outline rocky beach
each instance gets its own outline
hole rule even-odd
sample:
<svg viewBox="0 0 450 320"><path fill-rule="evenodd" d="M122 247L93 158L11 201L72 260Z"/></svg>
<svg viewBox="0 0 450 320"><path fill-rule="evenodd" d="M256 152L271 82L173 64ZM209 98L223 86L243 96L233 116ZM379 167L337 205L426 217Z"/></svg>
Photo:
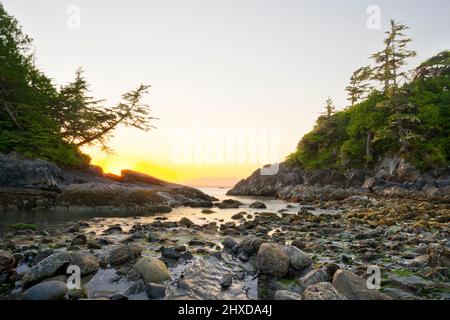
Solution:
<svg viewBox="0 0 450 320"><path fill-rule="evenodd" d="M350 189L336 187L332 174L317 174L330 180L307 185L292 183L297 177L282 166L278 176L265 177L255 174L231 190L212 188L202 190L170 184L142 174L126 172L122 177L106 176L98 170L94 173L66 171L45 161L20 159L16 156L2 156L1 174L3 219L0 228L0 298L34 300L79 299L137 300L156 299L253 299L303 300L450 299L450 240L448 196L427 198L422 175L416 184L423 186L414 197L405 198L373 191L356 184ZM70 288L68 266L78 266L81 273L81 288ZM366 285L374 266L379 268L381 281L379 290ZM445 178L434 182L429 178L426 184L434 184L441 194L446 192ZM389 188L404 188L404 182L378 182L389 183ZM320 195L322 190L332 190L341 194ZM126 202L121 194L127 192ZM306 187L315 192L304 192ZM284 180L288 174L292 180Z"/></svg>

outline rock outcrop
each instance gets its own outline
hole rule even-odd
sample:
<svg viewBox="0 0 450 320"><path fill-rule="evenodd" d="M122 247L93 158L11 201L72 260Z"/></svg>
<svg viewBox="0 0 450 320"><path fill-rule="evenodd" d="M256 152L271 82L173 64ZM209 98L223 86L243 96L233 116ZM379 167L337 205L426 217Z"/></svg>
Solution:
<svg viewBox="0 0 450 320"><path fill-rule="evenodd" d="M450 203L450 168L437 169L426 172L421 172L405 160L397 157L383 159L374 170L356 169L350 170L346 175L331 169L305 170L299 167L294 167L282 162L276 175L262 175L260 168L246 179L242 180L227 193L231 195L260 196L277 197L284 200L296 202L306 202L336 200L342 200L355 195L373 194L384 197L392 197L420 199Z"/></svg>
<svg viewBox="0 0 450 320"><path fill-rule="evenodd" d="M184 205L197 206L213 206L212 201L217 200L196 189L164 181L148 175L128 170L122 171L122 176L116 176L109 174L104 174L100 167L93 166L77 169L62 168L48 161L35 159L29 159L17 154L0 154L0 210L60 209L91 210L92 208L110 210L114 208L155 213L170 212L172 207Z"/></svg>

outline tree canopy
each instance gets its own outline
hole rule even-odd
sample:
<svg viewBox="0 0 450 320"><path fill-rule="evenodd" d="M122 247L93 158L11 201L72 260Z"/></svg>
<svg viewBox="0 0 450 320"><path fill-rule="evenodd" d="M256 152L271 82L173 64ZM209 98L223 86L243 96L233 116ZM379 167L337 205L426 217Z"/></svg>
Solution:
<svg viewBox="0 0 450 320"><path fill-rule="evenodd" d="M444 51L429 59L412 70L405 69L407 59L417 54L407 47L411 40L406 35L407 26L392 20L389 31L387 31L383 50L370 56L376 65L362 67L354 72L346 89L350 104L341 111L334 112L325 120L323 115L319 117L313 129L301 139L295 152L288 156L288 162L310 169L323 168L331 168L343 171L353 168L370 168L385 156L398 155L407 159L423 170L438 167L449 166L450 160L450 51ZM328 114L328 106L324 114Z"/></svg>
<svg viewBox="0 0 450 320"><path fill-rule="evenodd" d="M90 95L89 86L81 68L77 70L73 82L59 88L53 84L51 79L35 66L31 39L25 34L15 18L7 13L0 2L0 152L18 152L28 156L50 160L62 165L75 166L85 165L90 161L89 157L80 151L80 146L95 145L109 151L108 140L119 125L126 126L146 131L153 129L149 106L142 102L143 97L148 93L149 85L142 85L122 95L122 101L114 107L106 107L104 100L94 98Z"/></svg>

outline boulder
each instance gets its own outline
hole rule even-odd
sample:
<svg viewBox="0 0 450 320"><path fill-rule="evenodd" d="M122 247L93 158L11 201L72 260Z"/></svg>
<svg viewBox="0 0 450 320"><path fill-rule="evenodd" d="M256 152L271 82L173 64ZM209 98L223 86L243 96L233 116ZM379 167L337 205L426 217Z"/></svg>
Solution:
<svg viewBox="0 0 450 320"><path fill-rule="evenodd" d="M282 249L288 257L289 259L289 266L296 270L302 270L308 267L312 264L312 260L302 251L298 248L294 246L283 246Z"/></svg>
<svg viewBox="0 0 450 320"><path fill-rule="evenodd" d="M237 213L235 214L230 218L234 220L239 220L244 218L244 215L241 213Z"/></svg>
<svg viewBox="0 0 450 320"><path fill-rule="evenodd" d="M50 277L69 264L72 258L71 253L67 252L59 252L51 255L47 257L34 266L23 275L22 282L25 287L26 287L39 281L46 278ZM65 269L63 273L65 273Z"/></svg>
<svg viewBox="0 0 450 320"><path fill-rule="evenodd" d="M58 300L63 299L67 291L67 287L66 283L59 281L47 281L38 284L30 288L25 292L23 296L23 300Z"/></svg>
<svg viewBox="0 0 450 320"><path fill-rule="evenodd" d="M222 289L225 289L229 288L232 284L233 280L233 275L231 274L227 274L221 279L220 284L220 285Z"/></svg>
<svg viewBox="0 0 450 320"><path fill-rule="evenodd" d="M80 235L75 236L72 240L71 244L72 246L77 245L86 245L87 243L87 239L86 235L82 234L78 234Z"/></svg>
<svg viewBox="0 0 450 320"><path fill-rule="evenodd" d="M162 299L165 297L166 293L166 289L165 285L158 284L152 283L148 283L146 287L146 293L148 298L153 300L158 299Z"/></svg>
<svg viewBox="0 0 450 320"><path fill-rule="evenodd" d="M265 204L264 203L260 201L256 201L256 202L251 203L249 207L255 209L265 209L267 208Z"/></svg>
<svg viewBox="0 0 450 320"><path fill-rule="evenodd" d="M339 268L337 265L333 264L329 264L329 265L321 267L322 268L315 269L311 271L299 279L299 283L302 288L305 289L312 285L314 285L321 282L331 282L334 274Z"/></svg>
<svg viewBox="0 0 450 320"><path fill-rule="evenodd" d="M134 266L135 271L140 274L143 279L148 283L163 284L165 281L170 280L170 274L168 269L164 262L158 259L151 257L142 257Z"/></svg>
<svg viewBox="0 0 450 320"><path fill-rule="evenodd" d="M82 276L90 274L95 272L98 271L99 267L99 262L97 258L91 254L82 252L74 252L72 255L71 265L75 265L79 267L81 272Z"/></svg>
<svg viewBox="0 0 450 320"><path fill-rule="evenodd" d="M303 300L347 300L346 297L338 292L331 283L327 282L321 282L314 285L310 286L304 291L303 296Z"/></svg>
<svg viewBox="0 0 450 320"><path fill-rule="evenodd" d="M113 266L118 266L126 263L135 260L141 256L142 251L142 247L137 245L124 245L114 249L110 252L109 259L109 263Z"/></svg>
<svg viewBox="0 0 450 320"><path fill-rule="evenodd" d="M347 270L339 269L334 275L332 283L335 288L342 294L351 300L388 300L393 299L375 289L368 289L367 286L366 281L362 278Z"/></svg>
<svg viewBox="0 0 450 320"><path fill-rule="evenodd" d="M240 249L244 251L249 255L253 255L257 253L260 248L260 246L265 242L261 239L253 236L248 236L241 241L239 245Z"/></svg>
<svg viewBox="0 0 450 320"><path fill-rule="evenodd" d="M0 273L9 273L12 269L13 268L15 263L15 259L13 255L7 251L3 250L0 250Z"/></svg>
<svg viewBox="0 0 450 320"><path fill-rule="evenodd" d="M183 217L178 223L179 226L182 227L190 228L194 226L195 224L189 219L185 217Z"/></svg>
<svg viewBox="0 0 450 320"><path fill-rule="evenodd" d="M224 247L230 249L231 249L237 245L237 242L233 239L230 237L226 237L223 241L223 243L222 241Z"/></svg>
<svg viewBox="0 0 450 320"><path fill-rule="evenodd" d="M290 260L283 247L277 244L267 243L263 243L260 247L257 256L257 262L259 270L264 275L278 278L282 278L288 273L289 269Z"/></svg>
<svg viewBox="0 0 450 320"><path fill-rule="evenodd" d="M243 203L239 201L231 199L225 199L227 200L223 200L222 203L218 203L215 205L221 209L232 209L232 208L236 209L240 207Z"/></svg>

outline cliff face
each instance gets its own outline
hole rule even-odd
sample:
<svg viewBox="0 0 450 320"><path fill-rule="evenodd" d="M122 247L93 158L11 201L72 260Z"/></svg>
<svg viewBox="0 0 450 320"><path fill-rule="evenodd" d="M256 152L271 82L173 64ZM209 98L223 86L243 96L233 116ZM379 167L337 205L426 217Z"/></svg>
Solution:
<svg viewBox="0 0 450 320"><path fill-rule="evenodd" d="M364 194L371 193L381 196L434 200L446 202L450 202L450 168L446 168L422 173L403 159L396 157L383 159L374 171L360 169L352 170L345 175L333 170L326 169L314 170L304 170L299 167L293 167L284 163L280 164L280 168L277 174L272 176L262 176L259 169L248 178L241 181L228 192L229 195L268 196L296 202L320 200L343 199L356 194Z"/></svg>
<svg viewBox="0 0 450 320"><path fill-rule="evenodd" d="M194 188L184 186L164 181L151 176L136 172L124 170L121 176L104 174L100 167L92 166L79 170L62 168L50 162L36 159L29 159L16 154L0 154L0 210L61 209L102 209L109 210L116 208L138 211L153 212L169 212L173 206L187 205L199 207L210 207L215 199Z"/></svg>

